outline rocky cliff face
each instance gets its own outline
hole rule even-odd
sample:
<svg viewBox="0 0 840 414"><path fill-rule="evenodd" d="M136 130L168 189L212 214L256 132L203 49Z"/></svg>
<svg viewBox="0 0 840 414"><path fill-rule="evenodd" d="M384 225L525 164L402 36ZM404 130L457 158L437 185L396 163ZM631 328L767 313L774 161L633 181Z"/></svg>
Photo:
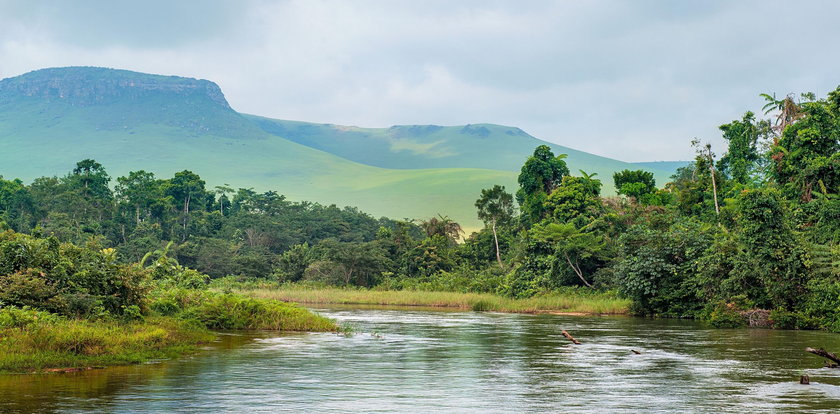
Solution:
<svg viewBox="0 0 840 414"><path fill-rule="evenodd" d="M89 106L159 97L172 98L177 97L206 100L227 109L230 108L219 86L210 81L182 77L153 75L123 70L91 67L67 67L37 70L17 77L0 80L0 100L11 100L17 98L38 98L50 101L60 101L76 106Z"/></svg>

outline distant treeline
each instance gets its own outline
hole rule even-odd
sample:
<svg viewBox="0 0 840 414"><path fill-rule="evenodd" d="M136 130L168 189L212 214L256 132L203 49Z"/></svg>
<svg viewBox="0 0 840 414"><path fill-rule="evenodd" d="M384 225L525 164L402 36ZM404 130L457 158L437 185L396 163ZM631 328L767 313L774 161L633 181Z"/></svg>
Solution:
<svg viewBox="0 0 840 414"><path fill-rule="evenodd" d="M482 191L476 202L477 215L487 226L465 238L459 225L443 215L418 221L376 219L353 208L290 201L275 192L258 193L250 189L208 188L198 175L186 170L164 180L140 170L112 181L102 165L93 160L80 161L65 177L43 177L26 186L21 180L0 180L0 219L15 230L79 243L92 239L117 250L120 261L135 262L172 242L171 256L179 263L214 277L239 276L288 282L311 281L328 284L386 288L490 292L524 298L571 285L616 291L632 300L637 314L704 318L721 327L749 323L778 327L840 329L840 87L822 100L811 94L781 98L765 95L767 120L748 112L741 118L719 127L728 146L718 157L711 146L695 140L696 158L660 189L649 172L624 170L611 177L619 197L601 197L602 179L582 171L572 176L563 158L542 145L524 162L514 195L499 185Z"/></svg>

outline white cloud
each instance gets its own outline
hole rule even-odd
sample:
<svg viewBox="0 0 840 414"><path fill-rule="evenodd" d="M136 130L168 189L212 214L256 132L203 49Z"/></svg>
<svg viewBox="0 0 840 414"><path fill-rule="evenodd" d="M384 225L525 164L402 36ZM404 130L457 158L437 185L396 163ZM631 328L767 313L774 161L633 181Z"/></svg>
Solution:
<svg viewBox="0 0 840 414"><path fill-rule="evenodd" d="M488 122L518 126L539 138L623 160L690 159L689 139L696 136L721 146L717 126L761 106L758 93L812 91L823 94L837 87L840 56L833 48L840 40L834 24L840 2L682 2L660 1L633 2L401 1L305 1L189 2L146 4L142 10L112 2L95 2L79 8L77 2L55 1L33 7L27 2L0 0L0 78L48 66L93 65L210 79L219 83L234 108L249 113L281 118L371 126L398 124L458 124Z"/></svg>

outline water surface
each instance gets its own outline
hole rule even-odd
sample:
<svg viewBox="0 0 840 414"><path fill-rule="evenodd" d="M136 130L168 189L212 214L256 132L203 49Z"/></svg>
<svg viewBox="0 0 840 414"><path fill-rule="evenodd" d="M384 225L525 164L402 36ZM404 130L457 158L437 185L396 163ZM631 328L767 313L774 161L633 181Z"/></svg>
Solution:
<svg viewBox="0 0 840 414"><path fill-rule="evenodd" d="M840 369L822 369L822 359L802 351L806 345L840 351L840 335L821 332L760 330L714 330L691 321L642 319L625 317L594 317L346 308L318 311L353 327L354 335L250 333L222 335L219 341L196 355L172 361L67 374L0 376L0 411L39 412L522 412L768 412L836 412L840 407ZM561 333L565 328L583 343L574 346ZM797 383L801 374L810 375L811 386Z"/></svg>

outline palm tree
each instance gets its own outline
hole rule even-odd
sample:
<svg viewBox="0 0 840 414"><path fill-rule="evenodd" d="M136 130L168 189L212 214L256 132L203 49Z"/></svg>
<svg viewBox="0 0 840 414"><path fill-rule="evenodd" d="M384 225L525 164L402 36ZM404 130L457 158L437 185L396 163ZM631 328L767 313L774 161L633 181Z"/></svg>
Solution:
<svg viewBox="0 0 840 414"><path fill-rule="evenodd" d="M799 104L794 101L792 93L780 100L776 99L775 92L772 96L768 94L760 94L767 102L763 107L764 113L766 115L772 112L779 112L776 116L776 126L774 127L777 131L777 136L781 134L787 126L793 123L805 114ZM810 96L804 93L803 96Z"/></svg>

